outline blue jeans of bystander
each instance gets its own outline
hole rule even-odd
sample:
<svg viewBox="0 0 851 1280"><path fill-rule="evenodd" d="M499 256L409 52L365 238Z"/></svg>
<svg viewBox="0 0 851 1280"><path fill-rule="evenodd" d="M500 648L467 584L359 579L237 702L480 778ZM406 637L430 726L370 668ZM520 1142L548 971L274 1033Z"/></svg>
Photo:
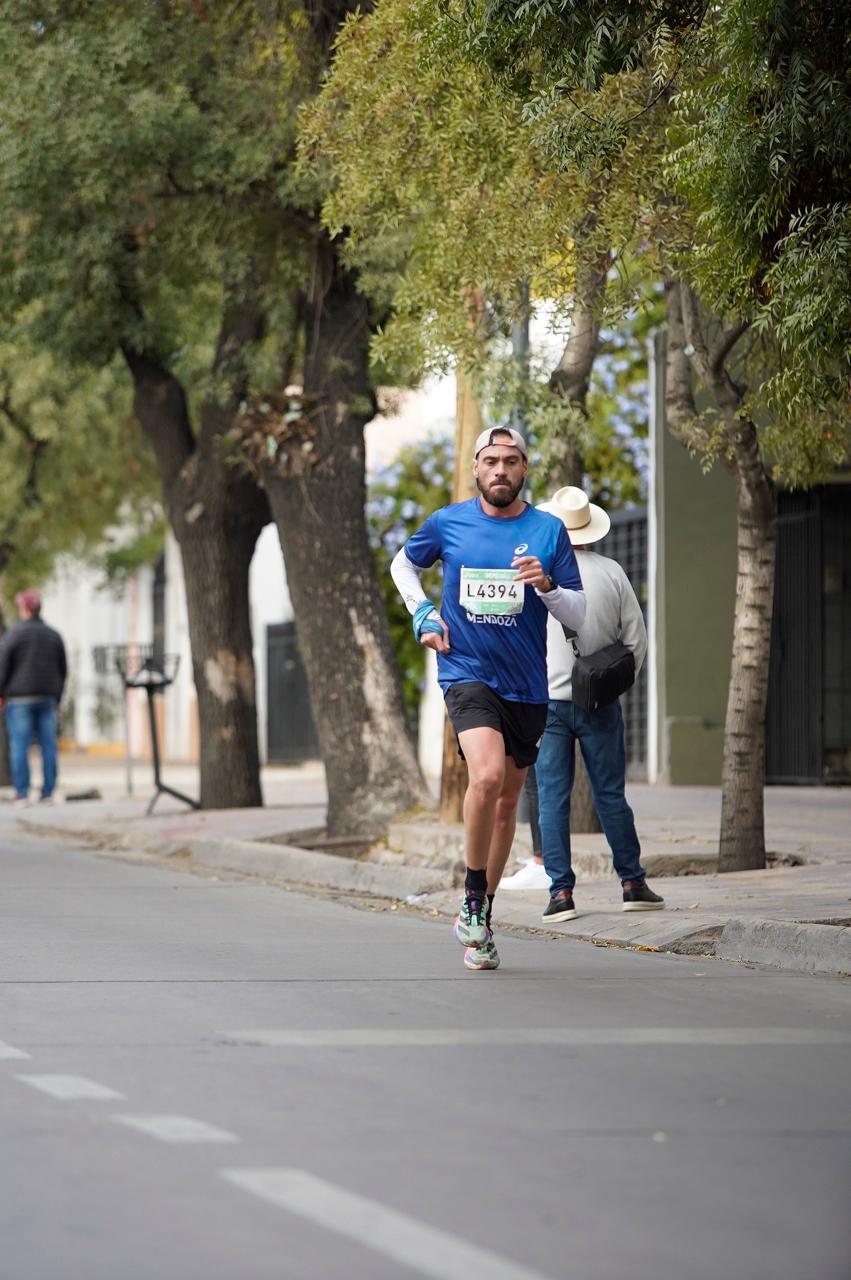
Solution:
<svg viewBox="0 0 851 1280"><path fill-rule="evenodd" d="M590 713L570 701L550 701L547 722L536 765L543 850L545 868L552 881L552 895L561 890L573 890L575 879L571 864L570 825L570 806L575 767L575 745L578 740L586 766L598 815L613 856L614 867L621 881L643 882L646 875L640 864L640 848L632 811L625 798L625 746L623 721L619 702Z"/></svg>
<svg viewBox="0 0 851 1280"><path fill-rule="evenodd" d="M43 772L42 799L51 796L56 785L57 769L57 703L55 698L50 697L31 702L7 702L5 710L10 749L11 766L13 782L17 796L24 799L29 795L30 777L28 753L30 744L34 735L41 749Z"/></svg>

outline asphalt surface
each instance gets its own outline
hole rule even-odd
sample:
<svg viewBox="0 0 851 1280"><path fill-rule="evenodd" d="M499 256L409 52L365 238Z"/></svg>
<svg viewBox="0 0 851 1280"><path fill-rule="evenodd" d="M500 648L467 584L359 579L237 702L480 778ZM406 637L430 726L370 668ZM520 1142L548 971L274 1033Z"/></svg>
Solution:
<svg viewBox="0 0 851 1280"><path fill-rule="evenodd" d="M851 1102L851 986L848 982L515 934L497 935L504 966L496 973L468 973L444 921L236 880L202 878L167 867L120 862L39 839L0 842L0 1275L3 1280L254 1280L259 1277L364 1280L487 1276L489 1280L718 1280L847 1280L851 1270Z"/></svg>

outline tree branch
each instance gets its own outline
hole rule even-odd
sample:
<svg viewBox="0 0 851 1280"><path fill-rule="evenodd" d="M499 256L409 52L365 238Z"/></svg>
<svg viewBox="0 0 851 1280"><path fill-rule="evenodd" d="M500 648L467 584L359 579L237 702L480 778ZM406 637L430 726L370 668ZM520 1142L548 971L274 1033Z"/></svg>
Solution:
<svg viewBox="0 0 851 1280"><path fill-rule="evenodd" d="M700 320L697 296L688 286L680 282L681 311L686 339L691 349L690 357L707 389L711 393L717 407L723 414L728 431L734 432L736 416L744 397L744 388L735 384L724 365L724 360L740 334L736 332L737 325L731 326L721 336L718 341L720 360L716 367L706 342Z"/></svg>
<svg viewBox="0 0 851 1280"><path fill-rule="evenodd" d="M726 360L738 341L749 328L749 322L745 320L740 320L726 327L714 342L709 352L709 360L710 368L716 373L721 371Z"/></svg>
<svg viewBox="0 0 851 1280"><path fill-rule="evenodd" d="M165 493L169 499L181 470L197 449L191 426L185 392L179 380L152 355L137 352L125 342L122 346L122 352L134 381L134 412L154 450Z"/></svg>

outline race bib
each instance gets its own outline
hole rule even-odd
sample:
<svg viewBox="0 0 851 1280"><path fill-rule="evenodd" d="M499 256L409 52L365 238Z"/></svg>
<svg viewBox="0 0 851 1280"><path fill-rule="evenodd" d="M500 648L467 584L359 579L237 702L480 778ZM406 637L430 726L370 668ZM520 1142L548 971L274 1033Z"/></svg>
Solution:
<svg viewBox="0 0 851 1280"><path fill-rule="evenodd" d="M489 614L518 615L524 607L525 583L516 579L516 569L481 569L462 566L460 578L460 605L469 613L482 615Z"/></svg>

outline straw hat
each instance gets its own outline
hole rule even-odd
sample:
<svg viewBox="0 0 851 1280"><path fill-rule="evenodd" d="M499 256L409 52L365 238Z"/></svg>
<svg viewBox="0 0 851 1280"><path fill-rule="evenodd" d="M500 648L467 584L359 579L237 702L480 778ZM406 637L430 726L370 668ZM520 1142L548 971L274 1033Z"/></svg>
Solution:
<svg viewBox="0 0 851 1280"><path fill-rule="evenodd" d="M580 488L572 486L561 487L547 502L539 504L539 509L552 514L561 519L569 535L572 544L581 546L598 541L606 536L611 526L610 517L602 508L590 502L585 494Z"/></svg>

